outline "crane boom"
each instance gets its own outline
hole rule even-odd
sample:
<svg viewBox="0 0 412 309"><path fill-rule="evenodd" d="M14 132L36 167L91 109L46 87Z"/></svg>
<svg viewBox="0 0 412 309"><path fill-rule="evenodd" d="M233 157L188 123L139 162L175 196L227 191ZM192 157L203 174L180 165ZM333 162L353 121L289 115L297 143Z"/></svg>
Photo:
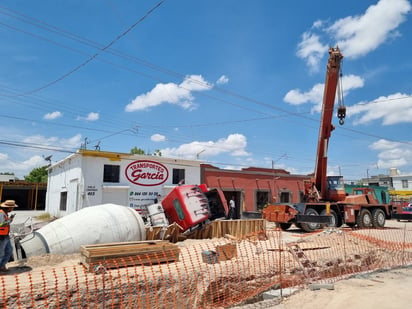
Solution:
<svg viewBox="0 0 412 309"><path fill-rule="evenodd" d="M340 227L344 223L351 227L356 226L361 227L384 227L385 220L392 217L392 205L386 204L379 204L373 190L369 188L361 188L357 191L362 194L350 195L346 194L342 176L327 176L327 155L329 139L334 128L332 121L336 94L338 94L338 101L337 116L342 126L347 110L343 104L342 89L339 82L341 63L343 57L338 47L329 49L329 58L327 66L319 133L315 173L313 178L304 181L304 192L303 199L298 203L275 203L270 205L262 210L262 217L268 221L275 222L281 229L286 230L293 224L307 232L312 232L325 226Z"/></svg>
<svg viewBox="0 0 412 309"><path fill-rule="evenodd" d="M324 89L322 110L320 127L319 132L317 153L314 184L320 195L320 200L325 200L329 199L327 172L327 155L329 139L335 127L332 123L332 117L334 109L335 98L339 80L341 62L343 57L338 47L334 48L329 48L329 58L327 66L326 76ZM343 125L343 119L345 116L345 109L343 106L339 106L338 113L339 123Z"/></svg>

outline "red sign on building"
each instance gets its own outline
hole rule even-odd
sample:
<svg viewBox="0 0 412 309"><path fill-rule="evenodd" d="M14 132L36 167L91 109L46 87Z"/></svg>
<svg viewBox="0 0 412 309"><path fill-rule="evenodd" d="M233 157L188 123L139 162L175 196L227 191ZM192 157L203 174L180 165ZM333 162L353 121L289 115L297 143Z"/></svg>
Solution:
<svg viewBox="0 0 412 309"><path fill-rule="evenodd" d="M125 171L126 177L129 181L137 185L146 186L155 186L159 185L163 183L167 180L169 173L166 167L162 164L154 161L146 160L139 160L131 163L127 166Z"/></svg>

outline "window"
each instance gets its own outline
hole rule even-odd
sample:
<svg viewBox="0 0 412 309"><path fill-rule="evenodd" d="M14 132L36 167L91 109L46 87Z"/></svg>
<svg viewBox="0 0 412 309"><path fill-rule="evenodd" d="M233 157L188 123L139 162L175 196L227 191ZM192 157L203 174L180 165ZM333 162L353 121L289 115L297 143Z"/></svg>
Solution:
<svg viewBox="0 0 412 309"><path fill-rule="evenodd" d="M176 199L173 201L173 205L175 209L176 213L178 216L179 220L183 220L185 219L185 215L182 207L178 199Z"/></svg>
<svg viewBox="0 0 412 309"><path fill-rule="evenodd" d="M66 211L67 207L67 191L63 192L61 192L60 195L60 210L62 211Z"/></svg>
<svg viewBox="0 0 412 309"><path fill-rule="evenodd" d="M402 188L408 188L408 180L402 180Z"/></svg>
<svg viewBox="0 0 412 309"><path fill-rule="evenodd" d="M173 176L172 183L175 184L184 184L185 178L185 170L183 169L173 169Z"/></svg>
<svg viewBox="0 0 412 309"><path fill-rule="evenodd" d="M328 176L327 178L328 184L328 188L331 190L343 190L344 188L343 180L342 176Z"/></svg>
<svg viewBox="0 0 412 309"><path fill-rule="evenodd" d="M381 191L381 197L382 203L386 204L388 201L387 202L387 197L384 191Z"/></svg>
<svg viewBox="0 0 412 309"><path fill-rule="evenodd" d="M269 201L269 192L267 191L256 191L256 208L258 211L263 209L265 206Z"/></svg>
<svg viewBox="0 0 412 309"><path fill-rule="evenodd" d="M299 191L299 194L300 202L304 202L305 198L305 195L303 191Z"/></svg>
<svg viewBox="0 0 412 309"><path fill-rule="evenodd" d="M290 192L286 191L288 192L280 192L280 203L290 203L291 201L291 197Z"/></svg>
<svg viewBox="0 0 412 309"><path fill-rule="evenodd" d="M118 183L120 182L120 166L118 165L104 165L103 182Z"/></svg>

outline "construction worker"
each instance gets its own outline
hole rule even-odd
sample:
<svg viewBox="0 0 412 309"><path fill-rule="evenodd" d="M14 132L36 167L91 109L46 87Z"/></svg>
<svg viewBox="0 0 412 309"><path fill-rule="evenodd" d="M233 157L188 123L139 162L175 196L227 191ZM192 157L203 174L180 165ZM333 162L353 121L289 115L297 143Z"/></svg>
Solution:
<svg viewBox="0 0 412 309"><path fill-rule="evenodd" d="M235 219L236 215L236 207L234 197L233 195L229 202L229 219Z"/></svg>
<svg viewBox="0 0 412 309"><path fill-rule="evenodd" d="M18 207L14 200L7 200L0 204L0 274L8 271L6 265L9 261L12 254L12 248L9 235L10 231L10 225L14 218L14 214L10 216L8 214L13 211L15 207Z"/></svg>

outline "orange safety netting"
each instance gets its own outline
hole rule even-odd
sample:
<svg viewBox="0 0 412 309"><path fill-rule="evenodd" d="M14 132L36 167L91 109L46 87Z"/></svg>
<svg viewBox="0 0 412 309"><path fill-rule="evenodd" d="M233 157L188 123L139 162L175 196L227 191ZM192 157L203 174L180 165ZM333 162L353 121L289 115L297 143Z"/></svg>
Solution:
<svg viewBox="0 0 412 309"><path fill-rule="evenodd" d="M72 265L41 267L10 275L0 275L0 308L7 308L216 308L229 307L255 297L268 290L290 287L303 288L311 283L331 283L357 273L369 272L380 269L412 265L412 226L402 228L368 229L325 229L317 233L292 235L286 231L271 229L241 238L218 238L203 240L188 240L176 244L179 249L179 258L174 261L169 261L163 252L148 260L143 256L118 258L111 261L110 265L104 261L89 268L79 262Z"/></svg>

